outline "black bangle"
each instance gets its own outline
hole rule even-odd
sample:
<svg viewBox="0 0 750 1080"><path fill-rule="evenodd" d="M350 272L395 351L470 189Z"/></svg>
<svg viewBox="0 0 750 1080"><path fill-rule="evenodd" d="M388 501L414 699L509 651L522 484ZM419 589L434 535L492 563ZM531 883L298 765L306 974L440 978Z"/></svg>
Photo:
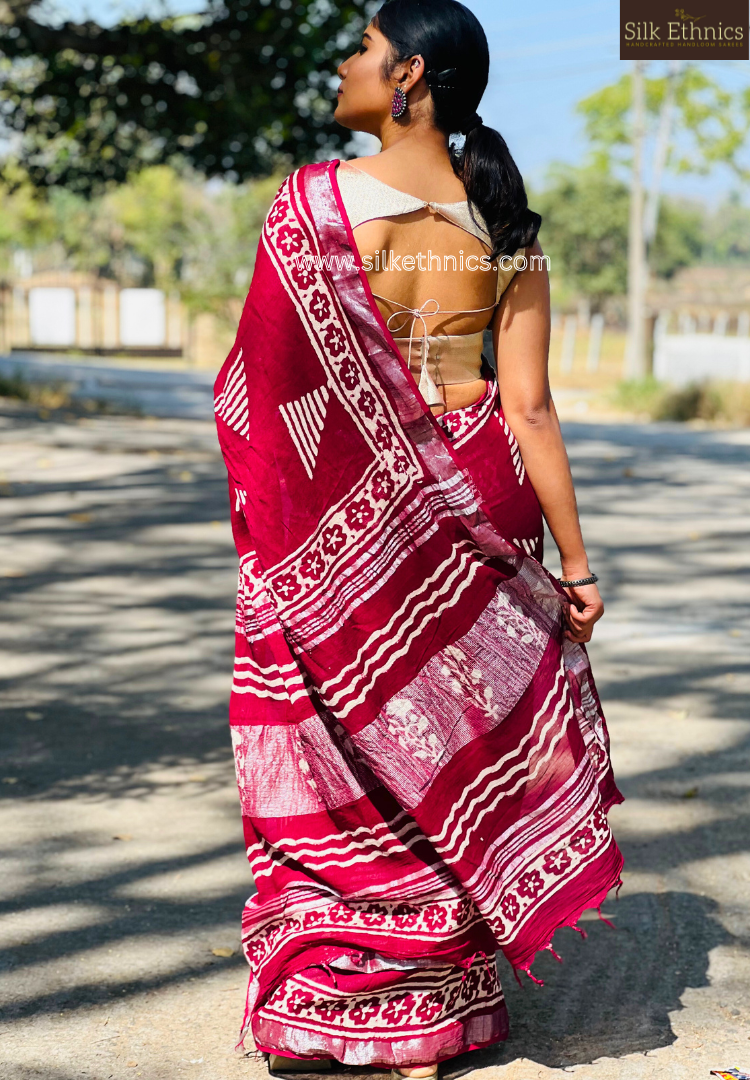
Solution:
<svg viewBox="0 0 750 1080"><path fill-rule="evenodd" d="M584 578L573 580L564 580L560 579L559 582L563 587L576 587L595 583L599 580L597 574L592 574L589 576Z"/></svg>

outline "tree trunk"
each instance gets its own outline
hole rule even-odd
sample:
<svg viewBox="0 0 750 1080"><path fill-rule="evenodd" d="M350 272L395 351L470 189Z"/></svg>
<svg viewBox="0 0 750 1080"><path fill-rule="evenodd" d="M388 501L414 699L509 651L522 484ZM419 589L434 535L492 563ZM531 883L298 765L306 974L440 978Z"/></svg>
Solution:
<svg viewBox="0 0 750 1080"><path fill-rule="evenodd" d="M628 336L626 356L626 377L634 379L642 378L646 373L644 318L644 302L646 279L646 256L643 223L643 188L642 167L645 113L644 102L644 77L645 61L635 61L632 78L632 104L633 108L632 131L632 171L629 228L628 274Z"/></svg>

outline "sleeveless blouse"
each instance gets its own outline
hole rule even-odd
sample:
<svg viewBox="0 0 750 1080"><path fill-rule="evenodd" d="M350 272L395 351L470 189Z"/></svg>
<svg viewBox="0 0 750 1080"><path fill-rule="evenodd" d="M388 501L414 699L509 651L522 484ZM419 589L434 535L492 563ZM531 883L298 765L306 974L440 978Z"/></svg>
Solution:
<svg viewBox="0 0 750 1080"><path fill-rule="evenodd" d="M391 321L405 315L404 321L392 330L397 333L412 317L410 338L394 338L396 344L419 385L420 392L428 405L443 405L444 401L438 390L438 386L477 381L482 377L482 354L484 331L459 335L429 335L426 319L437 314L463 314L494 310L517 269L512 266L504 271L495 260L493 271L497 273L496 304L481 308L445 312L434 299L427 300L419 309L399 305L387 321L388 328L392 329ZM370 220L407 214L423 208L431 209L491 248L491 240L485 221L478 208L472 204L473 218L468 200L444 203L417 198L391 186L347 162L342 162L337 170L337 177L342 200L352 228ZM421 323L419 355L413 356L414 330L417 322ZM374 293L377 298L396 304L393 300Z"/></svg>

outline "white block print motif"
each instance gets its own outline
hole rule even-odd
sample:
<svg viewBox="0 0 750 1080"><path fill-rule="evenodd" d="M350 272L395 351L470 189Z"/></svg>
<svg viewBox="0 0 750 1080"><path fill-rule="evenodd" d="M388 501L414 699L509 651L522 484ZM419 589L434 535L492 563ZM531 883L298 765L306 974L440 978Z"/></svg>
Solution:
<svg viewBox="0 0 750 1080"><path fill-rule="evenodd" d="M241 436L247 436L249 428L249 420L246 377L242 357L242 349L240 349L237 357L227 374L223 390L215 399L215 412L226 424Z"/></svg>
<svg viewBox="0 0 750 1080"><path fill-rule="evenodd" d="M294 401L280 405L280 410L308 477L312 479L325 419L329 394L327 387L322 386Z"/></svg>

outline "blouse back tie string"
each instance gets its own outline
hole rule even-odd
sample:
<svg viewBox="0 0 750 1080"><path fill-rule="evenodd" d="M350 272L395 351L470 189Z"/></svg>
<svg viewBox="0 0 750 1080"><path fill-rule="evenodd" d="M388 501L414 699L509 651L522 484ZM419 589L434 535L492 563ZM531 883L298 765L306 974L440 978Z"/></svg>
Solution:
<svg viewBox="0 0 750 1080"><path fill-rule="evenodd" d="M420 393L428 406L443 405L444 401L427 368L428 350L426 318L441 314L471 314L493 309L498 305L494 304L477 309L441 310L439 302L433 298L427 298L419 308L404 306L392 313L386 321L387 328L391 331L391 321L401 315L412 315L409 339L408 355L410 364L415 325L418 319L422 323L420 373L418 388ZM373 292L373 296L391 304L397 302ZM435 305L435 311L425 311L430 303ZM396 333L406 325L406 320L401 325L395 328Z"/></svg>

